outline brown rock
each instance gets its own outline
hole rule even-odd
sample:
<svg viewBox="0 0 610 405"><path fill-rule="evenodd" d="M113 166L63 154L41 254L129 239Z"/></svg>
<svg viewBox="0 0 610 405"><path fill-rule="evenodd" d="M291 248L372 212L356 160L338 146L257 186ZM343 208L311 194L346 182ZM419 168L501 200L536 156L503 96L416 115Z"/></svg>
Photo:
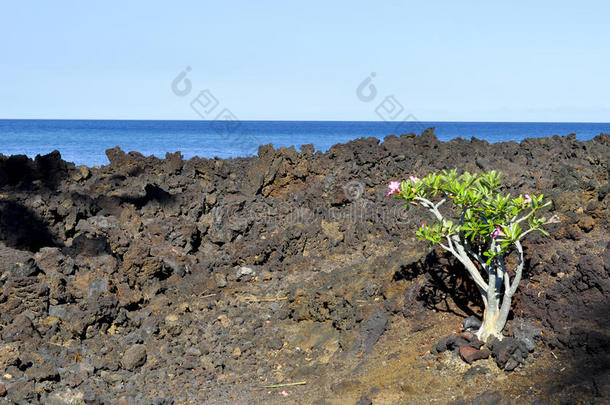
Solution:
<svg viewBox="0 0 610 405"><path fill-rule="evenodd" d="M124 355L122 359L122 364L125 369L132 371L145 364L147 357L146 349L144 345L140 344L137 344L127 350Z"/></svg>
<svg viewBox="0 0 610 405"><path fill-rule="evenodd" d="M462 332L458 334L458 336L469 341L469 342L473 340L474 335L470 332Z"/></svg>
<svg viewBox="0 0 610 405"><path fill-rule="evenodd" d="M593 229L595 225L595 221L592 217L587 215L583 217L579 220L578 225L583 231L588 233L589 232Z"/></svg>
<svg viewBox="0 0 610 405"><path fill-rule="evenodd" d="M13 317L23 313L28 309L38 315L44 314L47 310L49 289L46 283L40 278L33 276L31 277L18 277L12 278L4 285L3 290L4 299L0 299L0 319L7 323L12 321Z"/></svg>
<svg viewBox="0 0 610 405"><path fill-rule="evenodd" d="M227 282L226 277L224 274L220 273L214 273L214 279L216 283L216 286L220 288L223 288L227 286Z"/></svg>
<svg viewBox="0 0 610 405"><path fill-rule="evenodd" d="M89 168L83 165L81 165L76 167L76 169L71 176L72 180L77 181L83 180L88 178L90 174Z"/></svg>
<svg viewBox="0 0 610 405"><path fill-rule="evenodd" d="M5 386L1 383L0 384L0 397L4 397L7 393L7 390Z"/></svg>
<svg viewBox="0 0 610 405"><path fill-rule="evenodd" d="M460 357L461 356L463 360L470 364L471 364L475 361L489 357L489 351L485 349L479 350L469 345L463 345L465 344L459 346Z"/></svg>
<svg viewBox="0 0 610 405"><path fill-rule="evenodd" d="M150 247L141 242L132 244L128 249L123 258L123 262L120 271L127 276L130 281L138 284L147 283L152 279L163 279L170 275L170 272L164 267L161 258L150 256Z"/></svg>
<svg viewBox="0 0 610 405"><path fill-rule="evenodd" d="M23 314L19 314L14 318L13 322L2 330L2 338L7 342L17 342L39 337L39 334L32 322L27 316Z"/></svg>
<svg viewBox="0 0 610 405"><path fill-rule="evenodd" d="M44 363L38 364L28 369L27 374L30 379L34 379L38 382L45 381L59 381L60 377L58 370L50 364L42 362Z"/></svg>
<svg viewBox="0 0 610 405"><path fill-rule="evenodd" d="M327 222L323 220L321 222L321 226L324 233L327 236L336 243L341 242L344 238L344 234L339 231L339 224L336 222Z"/></svg>

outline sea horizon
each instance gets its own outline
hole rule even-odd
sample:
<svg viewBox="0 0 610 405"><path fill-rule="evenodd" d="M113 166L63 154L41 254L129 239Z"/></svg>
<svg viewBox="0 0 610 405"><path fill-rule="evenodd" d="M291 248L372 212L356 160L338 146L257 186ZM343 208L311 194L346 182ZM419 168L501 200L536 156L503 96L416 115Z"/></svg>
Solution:
<svg viewBox="0 0 610 405"><path fill-rule="evenodd" d="M271 143L276 147L299 147L303 145L313 144L315 150L324 152L334 145L365 137L373 137L382 141L386 136L413 133L420 135L427 128L434 127L436 135L442 142L457 138L468 139L475 138L493 143L507 141L519 142L527 138L535 138L574 134L578 140L588 140L600 134L610 132L610 123L570 122L422 121L348 121L328 120L318 121L257 120L227 121L190 120L149 120L77 119L0 119L0 154L7 155L25 154L31 158L58 150L66 161L89 166L109 164L104 150L117 146L126 151L135 151L147 156L152 155L162 158L166 153L180 151L186 159L197 156L203 158L231 158L252 156L256 154L259 146Z"/></svg>
<svg viewBox="0 0 610 405"><path fill-rule="evenodd" d="M117 119L113 118L0 118L0 121L124 121L129 122L140 121L149 122L147 121L157 122L161 121L178 122L216 122L219 120L185 119L127 119L121 118ZM417 123L415 122L425 123L429 122L442 123L511 123L554 124L610 124L610 122L598 121L530 121L526 120L504 121L480 120L436 120L432 121L407 121ZM305 120L299 119L276 119L272 120L262 119L249 119L247 120L239 120L239 122L356 122L379 123L393 123L397 124L401 121L365 120L322 119L324 120L310 119Z"/></svg>

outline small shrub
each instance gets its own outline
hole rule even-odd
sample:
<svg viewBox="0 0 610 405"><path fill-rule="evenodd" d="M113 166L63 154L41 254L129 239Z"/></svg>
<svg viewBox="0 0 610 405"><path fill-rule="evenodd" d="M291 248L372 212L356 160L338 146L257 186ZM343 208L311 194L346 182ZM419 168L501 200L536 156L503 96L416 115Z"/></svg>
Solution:
<svg viewBox="0 0 610 405"><path fill-rule="evenodd" d="M422 222L416 232L418 238L429 241L432 245L437 244L451 253L463 264L474 281L482 297L485 308L482 325L477 333L478 339L485 341L492 336L501 339L510 309L512 298L517 289L523 273L524 260L521 240L528 234L535 231L548 235L543 226L556 221L556 217L548 219L540 215L541 210L551 204L543 201L543 195L520 195L514 198L501 194L500 173L494 171L484 174L471 174L467 172L460 175L454 170L430 174L421 180L411 175L407 181L400 182L394 181L389 184L387 196L406 200L405 209L417 204L425 208L434 216L434 223ZM514 251L518 252L517 265L511 276L506 266L505 257ZM450 200L453 206L448 212L441 213L441 205Z"/></svg>

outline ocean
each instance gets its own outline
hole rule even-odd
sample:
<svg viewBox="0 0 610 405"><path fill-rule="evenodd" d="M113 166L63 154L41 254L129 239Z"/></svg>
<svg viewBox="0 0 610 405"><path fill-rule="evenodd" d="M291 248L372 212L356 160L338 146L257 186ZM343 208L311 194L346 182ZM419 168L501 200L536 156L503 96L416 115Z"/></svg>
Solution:
<svg viewBox="0 0 610 405"><path fill-rule="evenodd" d="M438 138L445 141L460 137L466 139L473 137L485 140L491 143L512 140L519 142L524 139L575 133L578 140L588 140L603 132L610 133L610 123L523 123L509 122L403 122L327 121L161 121L111 120L15 120L5 119L0 121L0 153L5 155L22 154L34 157L38 154L45 154L57 149L65 160L90 166L108 164L104 150L118 145L125 151L137 151L143 154L164 157L166 152L181 151L185 158L196 156L209 158L218 157L222 158L251 156L256 154L259 145L271 143L276 147L293 145L298 149L303 144L313 144L316 150L327 151L332 145L363 137L375 137L381 139L390 134L398 135L411 132L419 134L426 128L433 127Z"/></svg>

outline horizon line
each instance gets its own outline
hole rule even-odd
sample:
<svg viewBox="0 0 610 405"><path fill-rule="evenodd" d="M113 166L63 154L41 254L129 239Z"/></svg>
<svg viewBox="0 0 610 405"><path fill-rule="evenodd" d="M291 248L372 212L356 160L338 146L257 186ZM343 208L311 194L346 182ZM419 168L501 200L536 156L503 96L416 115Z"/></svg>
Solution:
<svg viewBox="0 0 610 405"><path fill-rule="evenodd" d="M335 123L355 122L370 123L386 123L390 124L407 123L419 124L424 123L513 123L518 124L522 123L533 124L610 124L610 121L606 122L596 121L490 121L486 120L478 121L467 120L465 121L443 120L434 121L418 120L409 121L359 120L290 120L286 119L276 120L269 120L257 119L253 120L239 119L238 122L306 122ZM103 118L0 118L0 121L120 121L143 122L214 122L218 120L187 119L125 119Z"/></svg>

